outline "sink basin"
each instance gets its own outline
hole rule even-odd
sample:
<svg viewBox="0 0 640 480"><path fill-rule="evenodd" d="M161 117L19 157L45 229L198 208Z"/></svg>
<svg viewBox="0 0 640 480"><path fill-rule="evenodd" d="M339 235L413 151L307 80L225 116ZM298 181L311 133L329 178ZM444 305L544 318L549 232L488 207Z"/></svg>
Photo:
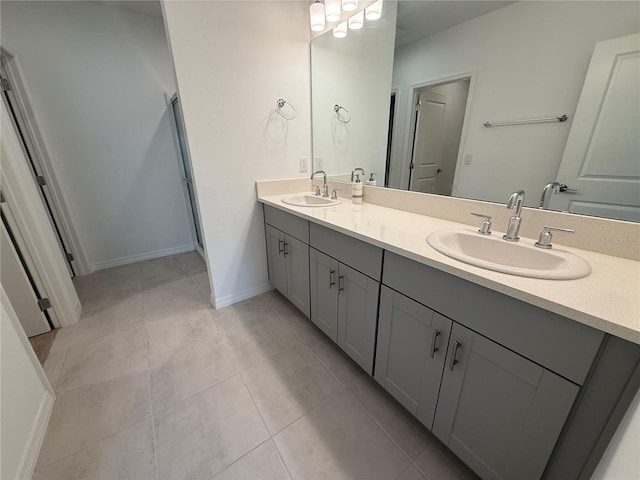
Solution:
<svg viewBox="0 0 640 480"><path fill-rule="evenodd" d="M457 229L455 230L443 230L434 232L427 237L427 242L432 247L443 254L466 263L490 270L519 276L544 279L575 279L587 276L592 272L588 263L580 257L564 250L554 249L545 250L520 242L516 243L504 241L500 236L486 236L478 234L476 230Z"/></svg>
<svg viewBox="0 0 640 480"><path fill-rule="evenodd" d="M290 205L306 207L325 207L337 205L341 203L341 199L333 199L325 197L317 196L311 193L306 194L293 194L286 197L282 198L282 202Z"/></svg>

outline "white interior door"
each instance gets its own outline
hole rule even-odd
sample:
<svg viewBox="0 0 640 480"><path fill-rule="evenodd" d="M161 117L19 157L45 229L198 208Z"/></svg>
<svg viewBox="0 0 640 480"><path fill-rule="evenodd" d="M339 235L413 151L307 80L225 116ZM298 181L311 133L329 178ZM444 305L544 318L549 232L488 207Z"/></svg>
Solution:
<svg viewBox="0 0 640 480"><path fill-rule="evenodd" d="M1 228L0 247L0 280L23 327L28 337L38 335L50 331L51 329L43 311L38 307L38 299L33 289L28 276L21 262L3 219Z"/></svg>
<svg viewBox="0 0 640 480"><path fill-rule="evenodd" d="M418 96L416 120L410 178L409 190L427 193L434 193L437 175L441 169L444 141L445 115L447 96L430 92L420 92Z"/></svg>
<svg viewBox="0 0 640 480"><path fill-rule="evenodd" d="M550 208L578 213L635 221L640 221L640 33L596 43L558 174L557 181L578 191L564 192L553 196L550 202Z"/></svg>

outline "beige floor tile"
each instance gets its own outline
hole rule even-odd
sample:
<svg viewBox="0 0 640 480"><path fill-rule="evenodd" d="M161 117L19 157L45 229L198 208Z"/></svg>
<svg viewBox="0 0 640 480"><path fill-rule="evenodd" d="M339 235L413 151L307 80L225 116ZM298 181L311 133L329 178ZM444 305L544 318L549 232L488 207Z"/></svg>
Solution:
<svg viewBox="0 0 640 480"><path fill-rule="evenodd" d="M87 287L83 297L82 309L82 316L85 317L89 315L103 310L112 308L117 303L125 301L130 298L139 295L141 291L141 283L139 279L135 281L125 282L101 288L91 288Z"/></svg>
<svg viewBox="0 0 640 480"><path fill-rule="evenodd" d="M341 384L346 387L356 384L362 378L366 376L366 372L341 350L336 344L323 334L313 337L307 344L314 353L329 370L332 374L336 376Z"/></svg>
<svg viewBox="0 0 640 480"><path fill-rule="evenodd" d="M110 335L76 345L69 348L56 389L59 393L83 386L139 372L146 372L147 366L146 337L143 324L133 328L119 331Z"/></svg>
<svg viewBox="0 0 640 480"><path fill-rule="evenodd" d="M425 478L415 466L411 465L398 479L399 480L426 480Z"/></svg>
<svg viewBox="0 0 640 480"><path fill-rule="evenodd" d="M205 271L197 274L192 275L192 279L194 283L197 287L200 294L205 296L210 297L211 292L209 278L208 273L205 269Z"/></svg>
<svg viewBox="0 0 640 480"><path fill-rule="evenodd" d="M273 435L332 395L342 391L342 387L307 348L301 344L300 346L273 356L267 360L243 372L243 377L269 430Z"/></svg>
<svg viewBox="0 0 640 480"><path fill-rule="evenodd" d="M79 324L75 324L70 326L60 328L57 333L53 343L50 349L49 354L57 353L61 352L66 353L75 335L75 330L78 325Z"/></svg>
<svg viewBox="0 0 640 480"><path fill-rule="evenodd" d="M57 351L59 352L49 353L49 354L43 366L44 370L46 374L50 384L55 389L57 382L59 378L66 355L66 351Z"/></svg>
<svg viewBox="0 0 640 480"><path fill-rule="evenodd" d="M78 388L58 395L56 399L37 465L39 469L67 456L76 453L113 434L146 418L150 415L148 376L147 372L143 372Z"/></svg>
<svg viewBox="0 0 640 480"><path fill-rule="evenodd" d="M132 263L97 271L88 275L80 277L76 277L75 281L84 286L85 290L98 290L107 287L111 287L124 284L139 284L142 274L140 263Z"/></svg>
<svg viewBox="0 0 640 480"><path fill-rule="evenodd" d="M199 306L187 309L182 313L160 319L146 323L146 327L149 357L151 358L165 353L188 344L217 335L217 327L212 315L212 308L202 306Z"/></svg>
<svg viewBox="0 0 640 480"><path fill-rule="evenodd" d="M434 439L431 433L414 417L399 404L381 387L370 376L364 376L348 389L363 407L412 460L416 459Z"/></svg>
<svg viewBox="0 0 640 480"><path fill-rule="evenodd" d="M289 480L290 478L275 446L271 440L268 440L213 477L212 480Z"/></svg>
<svg viewBox="0 0 640 480"><path fill-rule="evenodd" d="M330 398L321 405L295 422L275 436L274 440L291 474L294 479L325 479L340 480L344 479L379 480L395 479L405 470L410 463L408 459L346 392Z"/></svg>
<svg viewBox="0 0 640 480"><path fill-rule="evenodd" d="M100 441L91 447L78 453L65 458L41 470L35 472L33 480L95 480L99 479L138 480L155 480L156 474L152 418L147 419Z"/></svg>
<svg viewBox="0 0 640 480"><path fill-rule="evenodd" d="M262 295L262 297L303 341L306 341L322 333L307 317L276 290L272 291Z"/></svg>
<svg viewBox="0 0 640 480"><path fill-rule="evenodd" d="M173 255L149 260L141 262L142 274L142 286L145 291L154 288L161 287L176 280L184 278L189 278L189 269L181 255Z"/></svg>
<svg viewBox="0 0 640 480"><path fill-rule="evenodd" d="M183 478L194 480L207 479L253 449L268 438L268 433L251 398L240 376L237 375L155 415L156 450L159 480L172 480Z"/></svg>
<svg viewBox="0 0 640 480"><path fill-rule="evenodd" d="M150 359L149 364L152 406L153 411L157 412L173 404L228 378L237 372L233 363L220 338L216 335L211 338L187 345L160 356Z"/></svg>
<svg viewBox="0 0 640 480"><path fill-rule="evenodd" d="M428 480L478 480L478 477L454 455L443 446L440 442L436 440L423 452L415 462L415 465Z"/></svg>
<svg viewBox="0 0 640 480"><path fill-rule="evenodd" d="M171 281L144 293L145 322L150 322L161 320L181 315L189 311L196 309L211 309L210 301L208 296L200 293L190 277L186 277Z"/></svg>
<svg viewBox="0 0 640 480"><path fill-rule="evenodd" d="M255 297L217 311L215 318L220 334L228 347L237 366L241 369L246 369L274 355L301 343L292 331L273 311L260 297Z"/></svg>

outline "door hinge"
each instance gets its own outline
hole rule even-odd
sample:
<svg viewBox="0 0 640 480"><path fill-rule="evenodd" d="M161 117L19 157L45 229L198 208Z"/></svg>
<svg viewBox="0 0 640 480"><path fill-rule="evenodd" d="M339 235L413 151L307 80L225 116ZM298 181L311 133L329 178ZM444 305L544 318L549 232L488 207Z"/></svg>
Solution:
<svg viewBox="0 0 640 480"><path fill-rule="evenodd" d="M38 299L37 304L41 311L44 311L52 307L49 299L45 297L45 298Z"/></svg>
<svg viewBox="0 0 640 480"><path fill-rule="evenodd" d="M39 186L46 186L46 181L44 177L45 176L37 176L36 179Z"/></svg>
<svg viewBox="0 0 640 480"><path fill-rule="evenodd" d="M72 262L70 261L74 261L74 257L72 253L66 253L66 257L67 261Z"/></svg>
<svg viewBox="0 0 640 480"><path fill-rule="evenodd" d="M421 103L419 102L417 103L416 103L415 107L415 111L418 112L421 110Z"/></svg>
<svg viewBox="0 0 640 480"><path fill-rule="evenodd" d="M3 91L9 91L11 90L11 86L8 80L9 79L3 78L5 77L0 77L0 85Z"/></svg>

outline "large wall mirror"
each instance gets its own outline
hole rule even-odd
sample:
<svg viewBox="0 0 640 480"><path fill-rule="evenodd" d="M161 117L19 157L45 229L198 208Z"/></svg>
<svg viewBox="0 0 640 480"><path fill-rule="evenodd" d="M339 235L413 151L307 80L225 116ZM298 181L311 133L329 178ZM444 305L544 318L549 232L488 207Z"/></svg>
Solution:
<svg viewBox="0 0 640 480"><path fill-rule="evenodd" d="M556 182L567 187L549 186L544 208L636 221L640 219L640 3L621 1L518 1L384 1L382 18L338 39L330 29L311 43L314 168L322 167L331 177L346 179L353 168L364 167L367 179L373 171L380 186L504 203L513 190L525 189L527 206L539 207L544 186Z"/></svg>

